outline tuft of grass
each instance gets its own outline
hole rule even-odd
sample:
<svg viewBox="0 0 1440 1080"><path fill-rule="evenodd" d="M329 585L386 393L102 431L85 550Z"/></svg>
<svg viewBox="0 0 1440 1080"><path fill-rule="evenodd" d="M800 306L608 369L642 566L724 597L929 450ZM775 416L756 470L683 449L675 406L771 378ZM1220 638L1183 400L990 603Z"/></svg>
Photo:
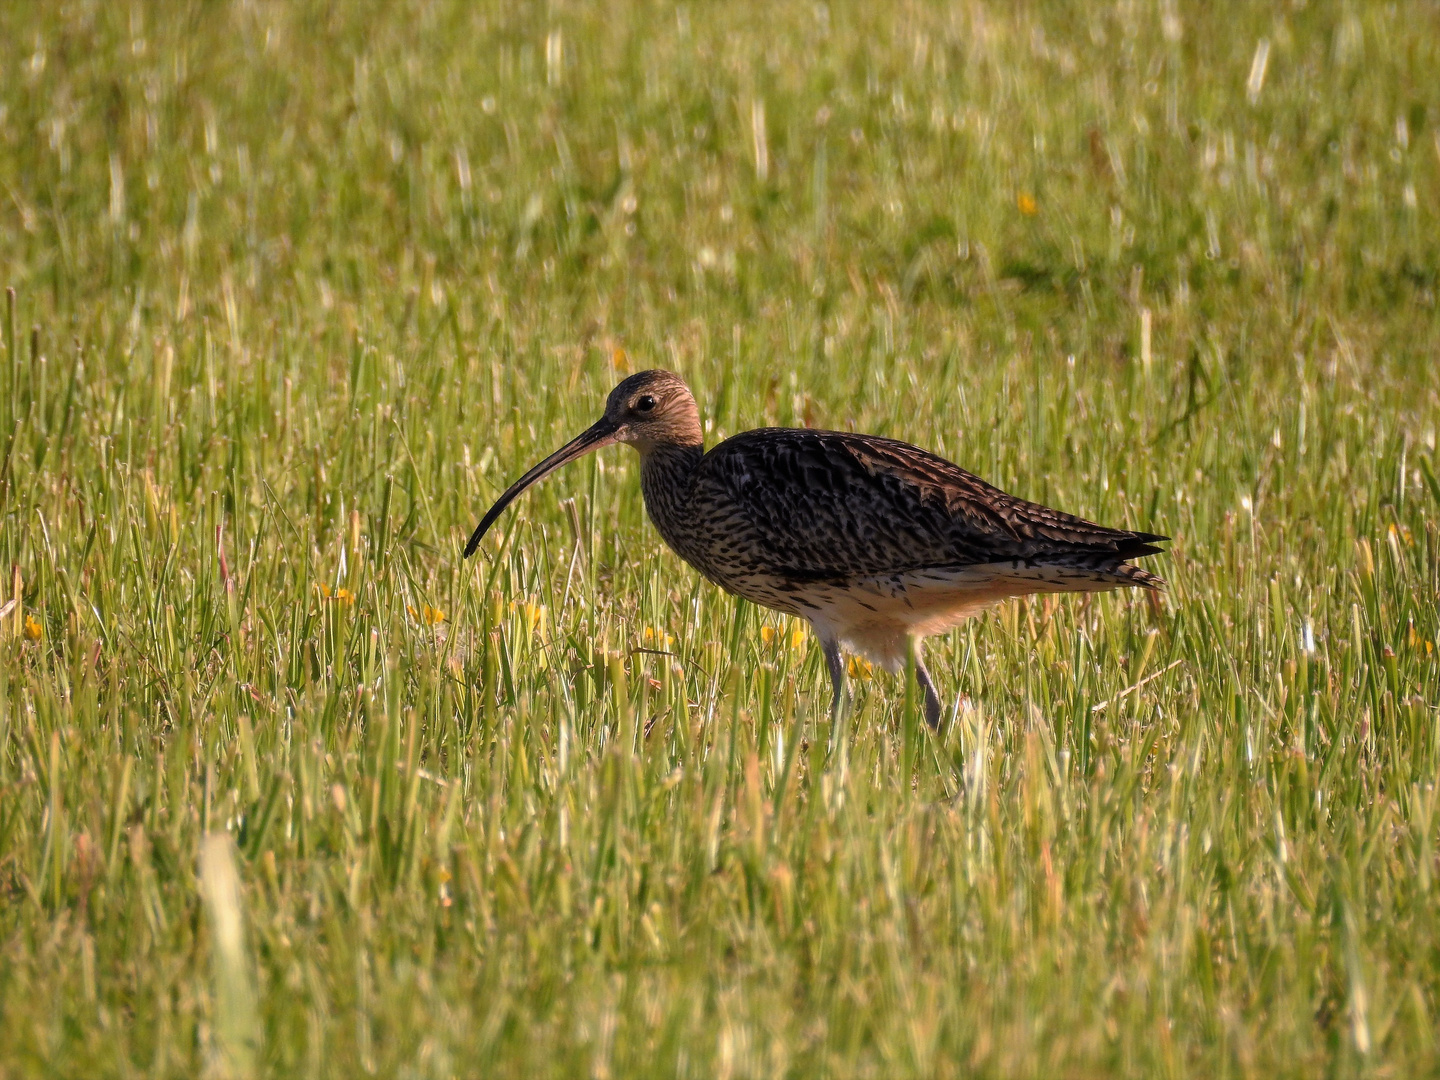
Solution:
<svg viewBox="0 0 1440 1080"><path fill-rule="evenodd" d="M6 284L0 406L0 1075L993 1076L1421 1075L1435 1071L1440 959L1436 792L1440 755L1440 487L1437 483L1440 41L1421 5L986 5L301 3L6 5L0 11L0 284ZM646 365L679 369L697 391L709 440L765 423L857 428L930 446L1009 489L1104 522L1172 533L1167 596L1015 603L931 646L956 719L938 739L916 726L904 683L856 664L857 711L832 729L823 660L800 626L721 596L671 555L644 521L633 457L610 451L531 493L468 564L458 554L476 516L518 471L590 422L619 375Z"/></svg>

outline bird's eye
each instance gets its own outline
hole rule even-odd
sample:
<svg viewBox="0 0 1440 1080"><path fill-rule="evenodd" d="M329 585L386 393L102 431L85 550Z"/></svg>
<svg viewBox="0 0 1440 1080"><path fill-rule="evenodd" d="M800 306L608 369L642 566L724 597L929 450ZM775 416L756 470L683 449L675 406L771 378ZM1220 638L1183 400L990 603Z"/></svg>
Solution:
<svg viewBox="0 0 1440 1080"><path fill-rule="evenodd" d="M655 408L656 402L655 398L649 395L645 395L638 398L635 402L633 406L636 412L650 412Z"/></svg>

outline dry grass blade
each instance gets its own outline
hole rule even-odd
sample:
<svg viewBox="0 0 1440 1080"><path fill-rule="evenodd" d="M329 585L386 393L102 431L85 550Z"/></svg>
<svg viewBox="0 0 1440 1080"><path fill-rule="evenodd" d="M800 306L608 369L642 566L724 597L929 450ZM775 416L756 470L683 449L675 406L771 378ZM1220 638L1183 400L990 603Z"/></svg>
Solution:
<svg viewBox="0 0 1440 1080"><path fill-rule="evenodd" d="M219 1080L247 1080L258 1075L258 1062L262 1041L251 960L246 948L245 915L241 882L236 862L237 854L233 840L227 833L211 833L201 844L199 858L199 883L210 933L210 963L213 981L212 1048L206 1074Z"/></svg>

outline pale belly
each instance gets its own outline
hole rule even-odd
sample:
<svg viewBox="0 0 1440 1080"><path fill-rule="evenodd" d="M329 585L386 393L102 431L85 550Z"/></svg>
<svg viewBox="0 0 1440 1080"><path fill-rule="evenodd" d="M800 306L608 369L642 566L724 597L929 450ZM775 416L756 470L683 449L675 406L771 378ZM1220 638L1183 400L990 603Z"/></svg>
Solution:
<svg viewBox="0 0 1440 1080"><path fill-rule="evenodd" d="M923 570L846 582L791 582L763 574L716 582L729 591L767 608L806 618L822 641L835 641L893 672L905 664L909 642L945 632L1002 601L1033 593L1106 591L1125 583L1103 572L1061 567L1026 567L1012 562L953 568Z"/></svg>

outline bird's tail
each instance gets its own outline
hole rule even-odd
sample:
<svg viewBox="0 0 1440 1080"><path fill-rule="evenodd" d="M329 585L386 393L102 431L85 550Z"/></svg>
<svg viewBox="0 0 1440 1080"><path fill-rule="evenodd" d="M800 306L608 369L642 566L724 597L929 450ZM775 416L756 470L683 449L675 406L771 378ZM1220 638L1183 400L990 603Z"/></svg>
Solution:
<svg viewBox="0 0 1440 1080"><path fill-rule="evenodd" d="M1117 584L1124 586L1138 587L1157 591L1165 588L1168 584L1165 579L1147 570L1129 563L1122 563L1107 569L1117 580Z"/></svg>
<svg viewBox="0 0 1440 1080"><path fill-rule="evenodd" d="M1135 587L1158 591L1166 587L1167 583L1163 578L1145 569L1117 558L1114 553L1068 552L1047 558L1026 575L1048 582L1055 591L1104 591L1115 588Z"/></svg>

